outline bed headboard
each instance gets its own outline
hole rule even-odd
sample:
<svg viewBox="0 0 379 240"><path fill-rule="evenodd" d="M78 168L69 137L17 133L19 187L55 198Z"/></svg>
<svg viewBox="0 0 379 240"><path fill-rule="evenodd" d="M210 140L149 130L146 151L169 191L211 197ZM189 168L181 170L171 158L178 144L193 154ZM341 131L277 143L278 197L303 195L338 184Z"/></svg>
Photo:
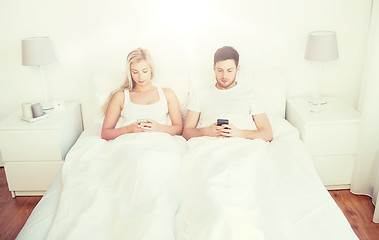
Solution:
<svg viewBox="0 0 379 240"><path fill-rule="evenodd" d="M285 112L287 89L287 84L288 74L284 71L278 68L268 67L259 67L261 68L245 69L241 68L237 75L237 81L242 85L248 86L255 90L259 97L265 105L266 111L270 116L285 117ZM215 81L213 70L212 68L209 69L198 70L195 72L177 72L170 71L166 72L158 72L153 80L154 84L164 87L170 87L176 94L180 104L182 116L185 117L187 110L187 104L190 95L195 89L213 85ZM94 120L97 123L102 122L103 116L102 112L100 111L101 107L109 96L110 92L118 87L124 82L126 72L122 69L101 69L93 73L93 85L95 101L93 105L97 114Z"/></svg>

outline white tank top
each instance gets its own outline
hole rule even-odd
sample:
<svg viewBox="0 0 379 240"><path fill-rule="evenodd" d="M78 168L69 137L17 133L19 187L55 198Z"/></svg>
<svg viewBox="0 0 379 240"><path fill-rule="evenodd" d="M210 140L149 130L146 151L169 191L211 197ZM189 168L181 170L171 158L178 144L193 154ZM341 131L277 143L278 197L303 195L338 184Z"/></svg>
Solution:
<svg viewBox="0 0 379 240"><path fill-rule="evenodd" d="M123 125L128 125L135 122L139 119L151 119L161 124L168 125L168 110L167 101L164 94L162 87L156 87L159 97L159 101L152 104L146 105L140 104L136 104L131 102L130 97L129 90L124 90L125 99L124 102L124 106L121 112L120 117L123 121Z"/></svg>

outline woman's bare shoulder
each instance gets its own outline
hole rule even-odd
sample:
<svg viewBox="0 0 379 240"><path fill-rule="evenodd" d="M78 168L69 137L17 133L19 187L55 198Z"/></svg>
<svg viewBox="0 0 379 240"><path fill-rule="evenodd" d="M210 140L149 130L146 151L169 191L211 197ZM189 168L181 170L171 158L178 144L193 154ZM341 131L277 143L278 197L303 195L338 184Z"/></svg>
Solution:
<svg viewBox="0 0 379 240"><path fill-rule="evenodd" d="M117 92L112 96L111 101L111 103L115 104L119 103L117 104L123 104L125 98L125 94L123 90L121 90Z"/></svg>
<svg viewBox="0 0 379 240"><path fill-rule="evenodd" d="M116 92L114 95L115 98L124 98L125 94L123 90L119 90L121 91Z"/></svg>
<svg viewBox="0 0 379 240"><path fill-rule="evenodd" d="M169 97L176 96L174 92L171 88L162 88L163 91L166 97Z"/></svg>

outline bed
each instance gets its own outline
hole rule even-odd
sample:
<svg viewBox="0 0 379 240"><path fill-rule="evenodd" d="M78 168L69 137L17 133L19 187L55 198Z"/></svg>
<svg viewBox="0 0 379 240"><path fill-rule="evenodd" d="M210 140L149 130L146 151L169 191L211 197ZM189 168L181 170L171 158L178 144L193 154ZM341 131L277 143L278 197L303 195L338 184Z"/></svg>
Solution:
<svg viewBox="0 0 379 240"><path fill-rule="evenodd" d="M18 235L17 239L176 239L184 240L265 239L358 239L343 214L325 188L319 178L304 144L300 140L298 130L285 120L285 110L287 75L280 70L273 68L262 68L249 72L241 72L238 77L239 84L251 85L255 88L264 102L274 133L274 140L268 143L259 139L249 140L238 138L226 139L205 137L195 138L187 141L182 137L159 133L130 134L108 142L100 139L101 119L94 122L93 126L87 127L66 157L64 165ZM177 93L184 118L188 96L193 89L213 83L203 79L213 79L211 71L204 71L180 82L176 79L161 81L157 80L155 84L170 87ZM106 82L110 75L104 72L94 74L96 98L100 104L113 86Z"/></svg>

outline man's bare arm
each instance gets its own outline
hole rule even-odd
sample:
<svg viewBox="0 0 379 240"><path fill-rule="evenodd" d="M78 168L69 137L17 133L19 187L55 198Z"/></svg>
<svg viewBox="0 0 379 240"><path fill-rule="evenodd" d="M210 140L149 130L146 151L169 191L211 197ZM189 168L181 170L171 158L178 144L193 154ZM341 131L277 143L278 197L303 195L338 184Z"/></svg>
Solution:
<svg viewBox="0 0 379 240"><path fill-rule="evenodd" d="M265 141L272 141L273 139L273 134L271 125L267 116L265 113L261 113L253 116L253 121L254 121L257 128L257 130L242 130L237 128L233 125L231 124L225 125L226 128L221 131L221 136L224 137L241 137L249 139L254 139L259 138L264 140Z"/></svg>
<svg viewBox="0 0 379 240"><path fill-rule="evenodd" d="M188 110L186 118L184 125L183 133L183 137L187 139L188 140L194 137L208 136L212 136L216 137L220 136L220 132L217 129L216 123L211 125L212 126L201 128L196 128L200 117L200 112L196 112L191 110Z"/></svg>

